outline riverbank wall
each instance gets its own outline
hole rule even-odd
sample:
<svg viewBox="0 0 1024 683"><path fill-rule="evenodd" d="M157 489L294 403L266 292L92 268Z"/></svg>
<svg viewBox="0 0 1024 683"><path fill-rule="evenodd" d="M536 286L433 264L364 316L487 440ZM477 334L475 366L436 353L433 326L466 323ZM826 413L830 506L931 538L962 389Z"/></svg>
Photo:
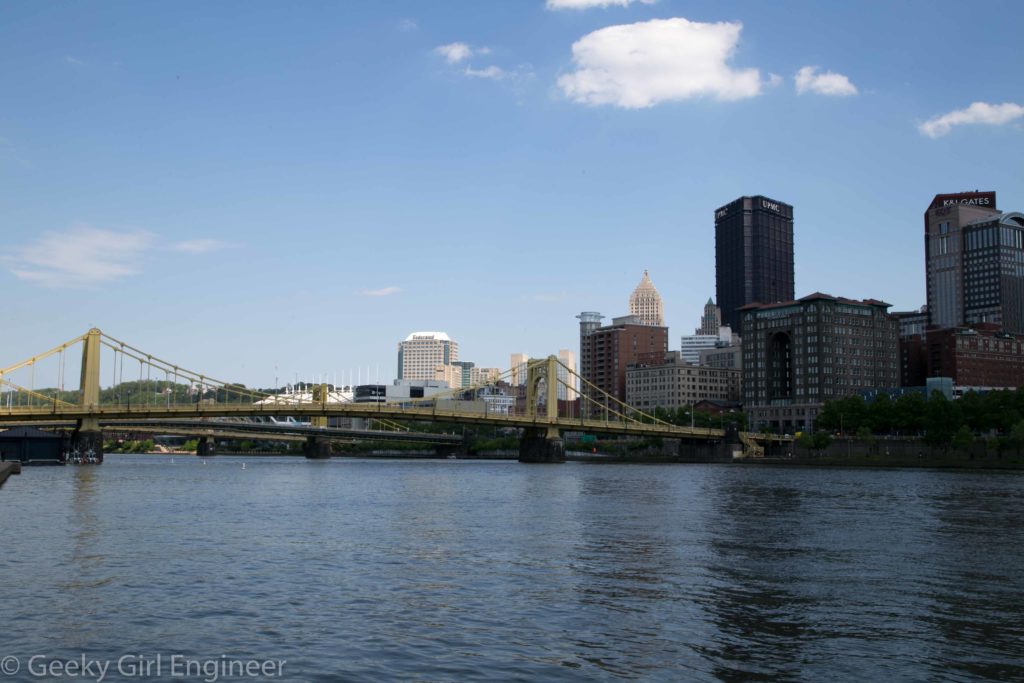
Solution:
<svg viewBox="0 0 1024 683"><path fill-rule="evenodd" d="M977 440L962 447L930 445L919 439L875 437L870 439L854 438L836 438L820 451L800 446L796 442L763 458L738 458L736 462L755 465L760 464L767 465L780 464L818 466L905 467L948 468L953 469L1024 469L1024 452L1016 449L999 449L992 447L991 442Z"/></svg>
<svg viewBox="0 0 1024 683"><path fill-rule="evenodd" d="M12 462L8 461L6 462L0 462L0 487L2 487L9 477L21 473L21 463L16 461Z"/></svg>

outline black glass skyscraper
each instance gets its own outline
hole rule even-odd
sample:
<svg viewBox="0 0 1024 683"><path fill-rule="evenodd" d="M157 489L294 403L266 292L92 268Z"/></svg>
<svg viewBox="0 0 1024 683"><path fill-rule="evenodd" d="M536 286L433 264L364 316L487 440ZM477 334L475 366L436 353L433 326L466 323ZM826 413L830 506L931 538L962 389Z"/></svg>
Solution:
<svg viewBox="0 0 1024 683"><path fill-rule="evenodd" d="M793 221L793 206L763 196L739 197L715 211L716 279L716 298L722 313L723 325L728 325L737 333L741 328L739 308L749 303L770 303L794 300Z"/></svg>

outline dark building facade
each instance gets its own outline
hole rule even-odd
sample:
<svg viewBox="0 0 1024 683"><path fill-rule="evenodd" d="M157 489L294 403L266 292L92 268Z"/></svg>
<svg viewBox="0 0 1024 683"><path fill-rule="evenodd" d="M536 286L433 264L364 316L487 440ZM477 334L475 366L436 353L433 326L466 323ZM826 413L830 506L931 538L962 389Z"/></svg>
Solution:
<svg viewBox="0 0 1024 683"><path fill-rule="evenodd" d="M903 378L911 386L924 386L928 378L945 377L952 379L954 387L959 390L1013 388L1024 387L1024 336L1007 333L995 324L978 323L971 327L930 329L924 334L901 340L901 355Z"/></svg>
<svg viewBox="0 0 1024 683"><path fill-rule="evenodd" d="M1011 333L1024 333L1024 213L1003 213L996 209L996 192L966 192L957 194L937 195L925 213L925 240L929 325L942 329L971 326L977 323L992 323Z"/></svg>
<svg viewBox="0 0 1024 683"><path fill-rule="evenodd" d="M918 334L923 334L928 324L928 316L927 307L925 306L917 311L909 311L893 312L892 315L896 317L899 322L899 335L901 339L906 338Z"/></svg>
<svg viewBox="0 0 1024 683"><path fill-rule="evenodd" d="M755 302L764 304L794 300L793 223L793 206L762 196L744 196L715 210L716 290L718 305L721 309L722 323L739 332L741 325L740 307Z"/></svg>
<svg viewBox="0 0 1024 683"><path fill-rule="evenodd" d="M749 304L741 309L743 324L743 398L753 431L767 425L780 432L791 433L812 428L814 420L825 402L873 389L897 387L899 383L898 320L887 312L889 304L871 299L860 301L816 293L798 300L773 304Z"/></svg>
<svg viewBox="0 0 1024 683"><path fill-rule="evenodd" d="M642 361L663 360L668 351L668 327L640 324L635 316L625 316L613 319L611 325L601 326L602 315L592 312L585 312L577 316L580 321L580 375L584 381L580 387L582 415L599 415L606 406L620 412L621 407L605 399L602 394L590 387L587 383L625 403L626 399L626 367Z"/></svg>

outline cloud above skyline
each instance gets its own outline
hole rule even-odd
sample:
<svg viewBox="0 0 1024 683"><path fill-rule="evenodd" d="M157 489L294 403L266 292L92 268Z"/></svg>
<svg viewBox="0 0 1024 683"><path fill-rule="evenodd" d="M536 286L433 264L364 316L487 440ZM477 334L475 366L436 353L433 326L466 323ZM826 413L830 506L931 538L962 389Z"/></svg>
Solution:
<svg viewBox="0 0 1024 683"><path fill-rule="evenodd" d="M401 288L396 286L388 286L378 289L365 289L360 292L363 296L376 297L381 297L393 295L402 292Z"/></svg>
<svg viewBox="0 0 1024 683"><path fill-rule="evenodd" d="M642 4L649 5L653 4L658 0L547 0L546 7L549 10L583 10L597 7L604 8L611 6L627 7L635 2Z"/></svg>
<svg viewBox="0 0 1024 683"><path fill-rule="evenodd" d="M140 257L153 246L155 240L153 234L143 231L117 231L98 228L85 224L77 224L62 232L48 232L33 243L13 250L13 255L8 261L16 265L9 266L10 271L20 279L47 287L90 287L138 274Z"/></svg>
<svg viewBox="0 0 1024 683"><path fill-rule="evenodd" d="M850 96L858 94L858 90L846 75L830 71L820 72L818 66L803 66L797 73L794 78L797 94L803 94L807 92L830 96Z"/></svg>
<svg viewBox="0 0 1024 683"><path fill-rule="evenodd" d="M573 44L572 51L575 70L558 78L558 85L569 100L588 105L610 105L631 109L645 108L666 102L706 97L726 101L755 97L761 93L762 83L759 71L753 68L735 69L729 65L738 44L743 25L738 22L702 23L680 18L672 18L605 27L586 35Z"/></svg>
<svg viewBox="0 0 1024 683"><path fill-rule="evenodd" d="M983 102L974 102L965 109L955 110L932 118L918 125L918 130L923 134L934 139L945 136L951 132L955 126L964 125L990 125L995 126L1007 124L1024 116L1024 106L1014 103L991 104Z"/></svg>
<svg viewBox="0 0 1024 683"><path fill-rule="evenodd" d="M195 254L202 254L221 249L227 248L229 245L225 242L217 239L199 238L179 242L172 245L172 250Z"/></svg>
<svg viewBox="0 0 1024 683"><path fill-rule="evenodd" d="M476 55L486 55L490 53L490 49L485 47L479 47L475 48L464 42L455 42L435 47L434 51L444 57L448 64L457 64L467 60Z"/></svg>
<svg viewBox="0 0 1024 683"><path fill-rule="evenodd" d="M464 74L470 77L483 78L495 80L502 80L510 74L499 67L492 65L481 69L475 69L469 66L465 67Z"/></svg>

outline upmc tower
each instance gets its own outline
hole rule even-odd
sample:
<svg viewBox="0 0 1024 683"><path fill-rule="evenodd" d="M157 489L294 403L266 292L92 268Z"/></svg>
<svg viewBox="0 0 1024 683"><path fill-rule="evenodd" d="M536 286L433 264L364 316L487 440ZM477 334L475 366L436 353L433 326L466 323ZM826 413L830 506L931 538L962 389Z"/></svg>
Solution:
<svg viewBox="0 0 1024 683"><path fill-rule="evenodd" d="M737 199L715 211L716 283L718 304L722 311L723 323L737 332L741 329L739 307L756 302L763 304L794 300L793 219L793 206L762 196L745 197Z"/></svg>

